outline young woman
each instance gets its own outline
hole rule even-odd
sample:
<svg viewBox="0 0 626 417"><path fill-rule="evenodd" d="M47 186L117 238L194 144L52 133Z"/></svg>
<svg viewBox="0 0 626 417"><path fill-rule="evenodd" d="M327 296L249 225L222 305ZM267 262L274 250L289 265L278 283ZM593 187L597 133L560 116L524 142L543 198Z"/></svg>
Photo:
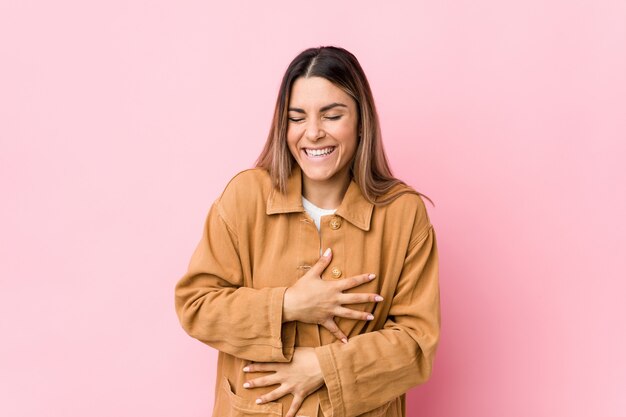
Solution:
<svg viewBox="0 0 626 417"><path fill-rule="evenodd" d="M191 259L187 272L175 288L176 311L184 329L193 337L219 350L213 417L234 416L405 416L405 391L429 378L439 337L440 319L436 236L419 193L392 176L381 142L379 124L369 84L356 58L343 48L321 47L304 50L290 64L282 80L269 136L255 168L240 172L229 183L209 211L201 239Z"/></svg>

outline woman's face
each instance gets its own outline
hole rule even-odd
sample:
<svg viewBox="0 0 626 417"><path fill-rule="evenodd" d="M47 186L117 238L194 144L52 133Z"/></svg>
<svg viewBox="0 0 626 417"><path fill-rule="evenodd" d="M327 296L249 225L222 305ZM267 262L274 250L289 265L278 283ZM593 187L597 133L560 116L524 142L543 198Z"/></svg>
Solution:
<svg viewBox="0 0 626 417"><path fill-rule="evenodd" d="M355 101L341 89L323 77L300 77L293 82L289 103L287 139L289 148L308 182L311 186L316 182L343 182L349 174L349 168L357 147L358 114Z"/></svg>

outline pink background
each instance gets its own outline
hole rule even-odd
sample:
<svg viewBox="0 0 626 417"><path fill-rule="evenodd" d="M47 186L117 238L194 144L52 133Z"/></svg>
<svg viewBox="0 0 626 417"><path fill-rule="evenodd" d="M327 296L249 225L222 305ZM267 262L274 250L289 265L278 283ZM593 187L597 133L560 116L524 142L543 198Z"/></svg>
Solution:
<svg viewBox="0 0 626 417"><path fill-rule="evenodd" d="M304 48L335 43L356 53L369 77L380 112L385 142L395 173L436 201L429 214L439 234L443 329L432 381L409 392L409 415L445 417L546 416L625 416L626 375L624 321L626 206L626 1L396 1L387 3L354 1L281 2L121 1L6 1L0 4L0 335L0 416L32 416L208 416L211 409L216 352L183 333L174 313L173 290L199 238L206 211L232 175L252 165L266 137L279 81L289 61Z"/></svg>

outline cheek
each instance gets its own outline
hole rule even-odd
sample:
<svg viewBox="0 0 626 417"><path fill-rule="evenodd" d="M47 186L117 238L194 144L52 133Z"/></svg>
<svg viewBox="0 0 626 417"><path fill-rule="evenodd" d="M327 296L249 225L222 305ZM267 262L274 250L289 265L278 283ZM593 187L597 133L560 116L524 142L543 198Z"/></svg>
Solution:
<svg viewBox="0 0 626 417"><path fill-rule="evenodd" d="M287 142L290 146L295 146L297 143L301 135L300 128L296 126L290 124L287 128L286 136Z"/></svg>
<svg viewBox="0 0 626 417"><path fill-rule="evenodd" d="M295 154L297 151L296 147L297 143L297 141L293 136L288 133L287 136L287 145L291 153L295 155Z"/></svg>
<svg viewBox="0 0 626 417"><path fill-rule="evenodd" d="M345 121L347 122L337 127L336 134L344 139L344 141L349 141L356 138L357 134L357 128L356 124L350 121Z"/></svg>
<svg viewBox="0 0 626 417"><path fill-rule="evenodd" d="M357 137L355 129L351 126L346 126L341 132L342 141L343 145L347 152L351 153L355 151L357 147Z"/></svg>
<svg viewBox="0 0 626 417"><path fill-rule="evenodd" d="M349 149L347 153L348 158L351 159L353 158L356 152L357 146L356 147L356 142L352 143L351 142Z"/></svg>
<svg viewBox="0 0 626 417"><path fill-rule="evenodd" d="M351 138L351 139L344 142L345 154L345 158L349 160L350 160L355 156L357 147L357 142L356 138Z"/></svg>

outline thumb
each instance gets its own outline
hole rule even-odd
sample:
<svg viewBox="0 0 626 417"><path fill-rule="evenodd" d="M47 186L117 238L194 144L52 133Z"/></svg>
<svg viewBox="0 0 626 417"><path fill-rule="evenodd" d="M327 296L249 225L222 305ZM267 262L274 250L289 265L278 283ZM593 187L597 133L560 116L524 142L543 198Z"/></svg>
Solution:
<svg viewBox="0 0 626 417"><path fill-rule="evenodd" d="M332 250L329 248L327 248L323 255L322 255L311 269L315 273L320 276L324 270L329 264L332 258Z"/></svg>

